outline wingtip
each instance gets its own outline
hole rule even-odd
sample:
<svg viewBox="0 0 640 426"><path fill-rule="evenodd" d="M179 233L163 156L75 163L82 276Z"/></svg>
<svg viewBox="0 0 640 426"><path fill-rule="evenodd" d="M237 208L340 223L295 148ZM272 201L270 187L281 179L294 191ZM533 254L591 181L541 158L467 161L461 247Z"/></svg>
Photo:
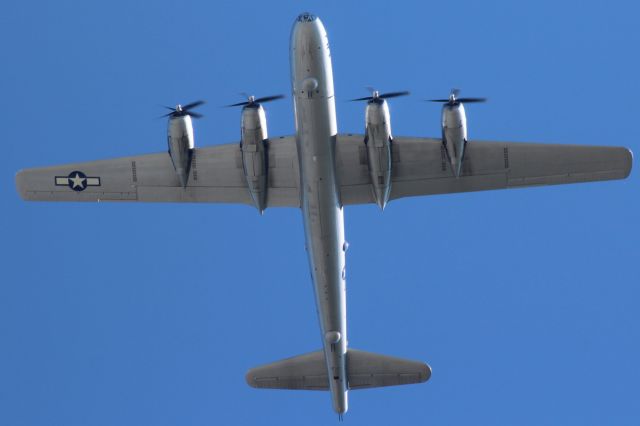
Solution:
<svg viewBox="0 0 640 426"><path fill-rule="evenodd" d="M627 178L630 174L633 167L633 162L634 156L633 152L630 148L626 148L625 147L628 161L628 166L626 170L626 174L625 174L624 178Z"/></svg>
<svg viewBox="0 0 640 426"><path fill-rule="evenodd" d="M427 381L431 378L432 372L431 366L425 363L424 364L423 370L421 373L421 382L423 382L423 383Z"/></svg>
<svg viewBox="0 0 640 426"><path fill-rule="evenodd" d="M25 169L21 169L16 172L15 177L16 189L18 193L19 196L24 200L28 200L25 187L25 174L26 170Z"/></svg>
<svg viewBox="0 0 640 426"><path fill-rule="evenodd" d="M253 388L257 388L254 375L253 373L253 369L250 369L245 375L245 380L247 384L248 385Z"/></svg>

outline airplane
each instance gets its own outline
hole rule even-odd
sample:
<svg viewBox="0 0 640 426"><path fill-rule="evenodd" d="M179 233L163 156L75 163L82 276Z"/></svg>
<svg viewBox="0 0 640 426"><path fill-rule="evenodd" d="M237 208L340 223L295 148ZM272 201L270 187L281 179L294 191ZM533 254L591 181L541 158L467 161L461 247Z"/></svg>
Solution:
<svg viewBox="0 0 640 426"><path fill-rule="evenodd" d="M624 147L544 144L468 140L464 103L483 102L484 98L462 98L454 89L447 99L433 99L442 104L442 136L438 138L392 136L387 99L408 94L404 92L380 93L372 90L371 96L354 100L366 102L364 134L338 134L331 57L327 34L321 19L310 13L302 13L295 19L290 40L291 88L295 117L295 136L268 137L264 103L282 96L251 97L233 106L242 107L241 142L195 148L192 119L202 117L194 109L204 103L200 101L168 109L168 152L48 167L20 170L16 176L17 189L23 199L42 201L108 201L236 203L254 206L261 214L270 207L300 207L303 216L306 245L321 333L322 348L318 351L296 356L250 369L246 375L247 384L256 388L314 390L329 391L333 408L340 417L347 412L349 390L421 383L431 378L431 368L424 362L398 358L349 348L347 335L345 258L348 247L344 230L344 207L355 204L376 204L383 210L389 201L405 197L620 179L630 175L633 159L631 151Z"/></svg>

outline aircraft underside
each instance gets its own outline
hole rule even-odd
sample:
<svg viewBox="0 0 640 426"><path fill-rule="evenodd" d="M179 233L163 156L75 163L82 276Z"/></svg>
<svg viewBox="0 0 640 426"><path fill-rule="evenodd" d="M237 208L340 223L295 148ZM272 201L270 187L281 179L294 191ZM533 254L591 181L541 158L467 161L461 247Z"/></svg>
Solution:
<svg viewBox="0 0 640 426"><path fill-rule="evenodd" d="M343 210L346 205L372 203L384 209L389 201L403 197L619 179L627 178L632 168L632 153L624 147L541 144L468 140L464 103L483 102L484 98L459 98L457 90L452 91L448 99L433 100L443 103L442 138L394 137L386 99L409 94L405 92L379 93L358 100L367 102L365 131L363 135L338 134L331 59L327 34L320 19L305 12L296 19L291 37L290 54L296 135L269 138L262 103L278 99L282 96L255 98L233 105L242 107L241 142L196 149L191 119L201 116L192 110L205 102L200 101L168 109L168 152L57 166L22 170L15 178L22 199L46 201L114 201L239 203L253 206L261 213L269 207L294 207L302 210L306 243L320 325L322 349L251 369L246 376L247 384L257 388L313 390L328 390L335 410L340 416L348 410L348 390L426 382L431 376L431 368L424 362L408 360L348 348L346 312L345 257L348 245L345 239Z"/></svg>

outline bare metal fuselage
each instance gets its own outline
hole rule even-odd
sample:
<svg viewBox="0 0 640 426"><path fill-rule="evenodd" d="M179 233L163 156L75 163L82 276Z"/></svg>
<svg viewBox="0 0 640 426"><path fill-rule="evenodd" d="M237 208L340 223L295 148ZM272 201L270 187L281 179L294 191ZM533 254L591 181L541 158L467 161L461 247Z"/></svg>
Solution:
<svg viewBox="0 0 640 426"><path fill-rule="evenodd" d="M305 229L306 245L312 276L333 405L338 414L346 412L348 407L346 365L347 346L345 268L345 245L343 211L339 196L335 158L337 128L332 68L328 40L324 26L318 18L304 14L297 19L292 31L290 51L297 147L301 179L301 205Z"/></svg>

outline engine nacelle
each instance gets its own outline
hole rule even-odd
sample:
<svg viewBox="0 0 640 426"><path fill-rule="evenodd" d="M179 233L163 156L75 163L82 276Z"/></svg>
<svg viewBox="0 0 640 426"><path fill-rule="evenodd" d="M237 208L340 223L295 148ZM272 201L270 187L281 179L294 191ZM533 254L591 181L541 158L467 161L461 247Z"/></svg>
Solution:
<svg viewBox="0 0 640 426"><path fill-rule="evenodd" d="M267 160L267 142L268 137L265 112L262 106L256 103L251 103L243 107L241 123L241 141L240 145L242 154L243 170L251 197L257 209L262 213L266 207L268 167Z"/></svg>
<svg viewBox="0 0 640 426"><path fill-rule="evenodd" d="M380 208L384 210L389 198L391 187L392 156L391 152L392 146L392 138L391 131L390 116L387 102L381 98L375 97L367 103L365 116L366 128L365 143L367 148L368 166L375 199Z"/></svg>
<svg viewBox="0 0 640 426"><path fill-rule="evenodd" d="M443 104L442 115L442 138L454 174L458 178L461 174L464 157L464 152L467 140L467 130L466 115L464 107L462 103Z"/></svg>
<svg viewBox="0 0 640 426"><path fill-rule="evenodd" d="M170 117L168 124L168 145L169 153L180 182L183 187L187 186L191 163L192 155L194 147L194 137L191 117L188 115Z"/></svg>

